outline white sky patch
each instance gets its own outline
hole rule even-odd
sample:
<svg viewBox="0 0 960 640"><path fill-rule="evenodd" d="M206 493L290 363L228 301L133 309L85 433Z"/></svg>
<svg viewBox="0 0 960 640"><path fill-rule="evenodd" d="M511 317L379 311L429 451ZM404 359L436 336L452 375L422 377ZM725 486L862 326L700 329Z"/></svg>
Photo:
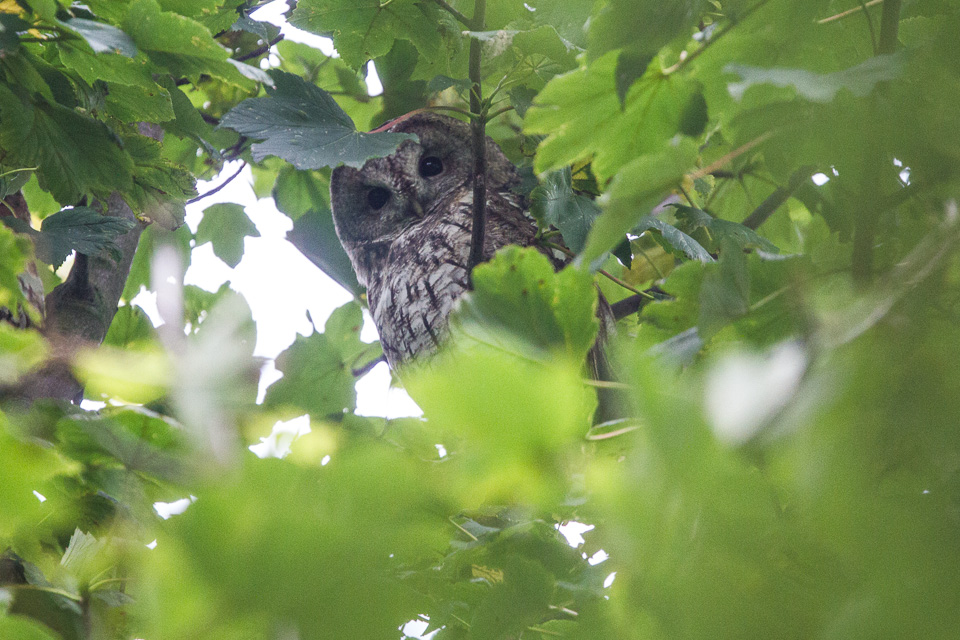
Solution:
<svg viewBox="0 0 960 640"><path fill-rule="evenodd" d="M356 383L357 397L356 415L390 418L409 417L417 417L422 415L422 411L404 390L390 385L391 379L390 371L386 363L381 362Z"/></svg>
<svg viewBox="0 0 960 640"><path fill-rule="evenodd" d="M449 454L443 444L436 444L434 445L438 451L438 455L441 459L445 457Z"/></svg>
<svg viewBox="0 0 960 640"><path fill-rule="evenodd" d="M288 9L287 3L283 0L276 0L248 14L250 18L257 21L266 22L278 26L285 38L295 42L303 43L320 50L328 57L339 57L334 48L332 39L316 35L297 28L287 23L283 15Z"/></svg>
<svg viewBox="0 0 960 640"><path fill-rule="evenodd" d="M428 618L426 620L420 619L411 620L403 625L401 629L404 638L408 638L422 640L428 640L434 637L439 630L439 628L425 635L422 635L429 625Z"/></svg>
<svg viewBox="0 0 960 640"><path fill-rule="evenodd" d="M273 457L278 458L283 458L289 453L293 442L301 436L311 432L309 415L304 415L287 421L278 421L273 427L270 435L261 438L259 443L248 447L254 454L261 458Z"/></svg>
<svg viewBox="0 0 960 640"><path fill-rule="evenodd" d="M372 60L367 62L367 73L366 77L367 93L373 97L381 95L383 92L383 87L374 63Z"/></svg>
<svg viewBox="0 0 960 640"><path fill-rule="evenodd" d="M613 583L616 577L616 572L612 572L604 581L603 586L605 588L609 588Z"/></svg>
<svg viewBox="0 0 960 640"><path fill-rule="evenodd" d="M147 548L152 550L156 548L157 544L157 540L155 538L152 542L148 543L145 545Z"/></svg>
<svg viewBox="0 0 960 640"><path fill-rule="evenodd" d="M41 503L45 502L47 499L44 495L33 489L33 493Z"/></svg>
<svg viewBox="0 0 960 640"><path fill-rule="evenodd" d="M609 554L602 549L600 549L590 557L587 560L589 565L593 566L601 563L605 561L609 558Z"/></svg>
<svg viewBox="0 0 960 640"><path fill-rule="evenodd" d="M172 516L182 514L196 500L196 496L192 496L175 501L170 503L160 502L153 503L154 508L162 519L168 519Z"/></svg>
<svg viewBox="0 0 960 640"><path fill-rule="evenodd" d="M321 460L321 466L325 466L330 462L331 458L329 454L324 456Z"/></svg>
<svg viewBox="0 0 960 640"><path fill-rule="evenodd" d="M831 179L826 174L822 173L815 173L811 178L815 185L821 186L827 183Z"/></svg>
<svg viewBox="0 0 960 640"><path fill-rule="evenodd" d="M774 347L766 354L734 353L722 357L710 370L707 377L705 405L708 419L718 439L732 445L741 444L753 436L763 423L784 407L796 391L807 365L807 357L801 346L795 342L786 342Z"/></svg>
<svg viewBox="0 0 960 640"><path fill-rule="evenodd" d="M569 545L575 548L583 545L585 541L582 534L595 528L595 526L575 521L568 521L554 526L566 539Z"/></svg>

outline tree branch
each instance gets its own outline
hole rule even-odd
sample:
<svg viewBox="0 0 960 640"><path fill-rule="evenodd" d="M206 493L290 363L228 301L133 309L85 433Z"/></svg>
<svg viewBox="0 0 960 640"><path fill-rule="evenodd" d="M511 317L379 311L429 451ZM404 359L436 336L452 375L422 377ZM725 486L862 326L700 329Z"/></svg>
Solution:
<svg viewBox="0 0 960 640"><path fill-rule="evenodd" d="M187 201L186 204L192 204L205 198L213 195L223 189L239 175L246 166L246 162L243 162L236 172L230 176L222 183L216 187Z"/></svg>
<svg viewBox="0 0 960 640"><path fill-rule="evenodd" d="M482 43L475 38L471 38L469 54L469 78L471 82L470 109L473 115L471 121L474 162L473 189L473 219L470 251L467 264L468 277L471 284L473 268L482 261L486 218L486 141L485 130L486 108L482 102L481 71L481 59ZM484 29L486 0L475 0L475 9L472 23L474 31Z"/></svg>
<svg viewBox="0 0 960 640"><path fill-rule="evenodd" d="M468 29L472 29L472 21L443 0L434 0L435 4L436 4L449 13Z"/></svg>
<svg viewBox="0 0 960 640"><path fill-rule="evenodd" d="M742 223L746 227L755 230L760 226L782 205L805 180L809 179L814 170L806 166L793 173L786 187L779 187L762 202L756 208Z"/></svg>
<svg viewBox="0 0 960 640"><path fill-rule="evenodd" d="M285 38L284 34L281 33L266 44L246 54L233 58L237 61L245 61L259 56L267 52L275 45Z"/></svg>
<svg viewBox="0 0 960 640"><path fill-rule="evenodd" d="M51 343L53 356L46 366L22 379L11 395L25 399L54 398L77 402L82 398L82 386L73 377L70 371L70 363L75 353L82 348L99 345L105 337L116 312L144 226L117 191L104 201L97 201L92 204L106 216L122 218L135 222L131 230L118 237L115 242L121 257L117 262L107 254L92 256L77 253L72 269L65 282L56 287L46 298L46 315L43 332ZM162 138L163 132L160 126L142 123L138 126L141 134L157 140Z"/></svg>

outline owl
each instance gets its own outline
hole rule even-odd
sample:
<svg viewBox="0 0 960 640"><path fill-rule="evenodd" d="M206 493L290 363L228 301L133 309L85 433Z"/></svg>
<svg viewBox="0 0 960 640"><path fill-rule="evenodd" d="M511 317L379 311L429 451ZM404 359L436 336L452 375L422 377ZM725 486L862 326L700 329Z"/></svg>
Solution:
<svg viewBox="0 0 960 640"><path fill-rule="evenodd" d="M473 161L470 125L454 118L432 113L418 112L392 122L380 130L415 134L420 141L405 140L393 155L369 160L360 170L342 165L331 173L331 199L336 232L362 284L366 286L369 307L389 366L395 368L422 354L434 352L446 333L447 318L456 299L467 290L473 209ZM525 198L510 190L520 184L519 171L490 138L486 138L487 182L486 222L483 260L491 258L498 249L510 244L525 246L534 243L537 227L525 213Z"/></svg>

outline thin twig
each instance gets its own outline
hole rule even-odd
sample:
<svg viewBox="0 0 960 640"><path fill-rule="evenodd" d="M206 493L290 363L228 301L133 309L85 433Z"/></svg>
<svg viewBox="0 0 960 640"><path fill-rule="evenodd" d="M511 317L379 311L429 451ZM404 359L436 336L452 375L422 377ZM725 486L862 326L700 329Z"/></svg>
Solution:
<svg viewBox="0 0 960 640"><path fill-rule="evenodd" d="M682 60L662 71L665 76L676 72L682 69L702 54L716 42L756 11L769 2L769 0L762 0L733 19L699 48Z"/></svg>
<svg viewBox="0 0 960 640"><path fill-rule="evenodd" d="M692 181L703 177L723 167L736 158L769 139L772 135L771 131L765 133L726 154L706 167L696 171L689 176Z"/></svg>
<svg viewBox="0 0 960 640"><path fill-rule="evenodd" d="M267 52L275 45L285 38L284 34L280 34L266 44L246 54L234 58L234 60L242 62L259 56Z"/></svg>
<svg viewBox="0 0 960 640"><path fill-rule="evenodd" d="M237 171L221 184L207 192L187 201L186 204L192 204L209 196L213 195L221 190L237 177L246 165L246 162L243 162Z"/></svg>
<svg viewBox="0 0 960 640"><path fill-rule="evenodd" d="M488 116L487 120L490 121L502 114L514 109L515 108L511 105L497 110L492 113Z"/></svg>
<svg viewBox="0 0 960 640"><path fill-rule="evenodd" d="M611 274L603 269L598 269L597 272L606 277L615 283L637 295L642 296L651 300L657 299L651 294L640 290ZM569 249L561 245L541 240L540 245L546 247L560 251L569 257L575 257L575 254Z"/></svg>
<svg viewBox="0 0 960 640"><path fill-rule="evenodd" d="M841 19L865 9L865 8L874 6L883 3L885 0L870 0L865 3L861 3L861 6L855 7L840 13L817 21L817 24L824 24Z"/></svg>
<svg viewBox="0 0 960 640"><path fill-rule="evenodd" d="M467 117L473 117L474 114L467 110L456 107L440 105L432 105L421 108L422 110L429 111L439 110L448 111L461 114Z"/></svg>

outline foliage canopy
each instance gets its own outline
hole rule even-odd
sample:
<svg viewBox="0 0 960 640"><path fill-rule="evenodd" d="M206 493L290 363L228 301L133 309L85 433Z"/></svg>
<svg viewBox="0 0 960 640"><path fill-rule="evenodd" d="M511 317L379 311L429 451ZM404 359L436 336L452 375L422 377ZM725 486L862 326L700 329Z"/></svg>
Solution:
<svg viewBox="0 0 960 640"><path fill-rule="evenodd" d="M442 638L951 638L960 626L960 215L960 7L952 0L449 0L298 0L288 22L333 39L339 58L281 37L274 26L256 20L256 0L1 0L0 10L0 349L0 637L48 640L103 638L396 638L416 618ZM405 372L402 383L424 410L423 418L384 419L356 414L356 384L382 353L361 339L363 293L333 232L328 195L330 167L391 153L402 137L366 132L412 109L455 109L478 120L520 168L545 242L563 242L577 257L557 274L536 251L509 248L474 271L474 288L455 312L450 345L431 366ZM356 297L276 359L283 376L257 404L256 328L244 298L226 287L214 293L181 284L192 247L207 243L231 267L242 259L244 238L258 233L239 205L209 206L195 235L182 222L196 184L239 158L252 165L256 191L293 220L292 243ZM33 303L31 285L57 301L76 289L82 255L122 265L127 234L148 224L105 320L110 332L65 352ZM620 320L608 347L617 381L609 385L624 421L596 424L597 386L584 378L583 359L597 332L595 282L614 308L640 307ZM59 362L105 407L95 412L43 394L33 376ZM278 447L285 459L259 458L246 450L277 422L307 414L312 431ZM158 328L131 301L145 286L165 299ZM569 520L593 525L578 548L568 545L556 526ZM82 333L78 306L55 315L58 333ZM190 497L185 513L163 521L152 505ZM384 93L371 98L365 80L372 59ZM75 252L70 280L56 269ZM126 204L137 220L112 214Z"/></svg>

